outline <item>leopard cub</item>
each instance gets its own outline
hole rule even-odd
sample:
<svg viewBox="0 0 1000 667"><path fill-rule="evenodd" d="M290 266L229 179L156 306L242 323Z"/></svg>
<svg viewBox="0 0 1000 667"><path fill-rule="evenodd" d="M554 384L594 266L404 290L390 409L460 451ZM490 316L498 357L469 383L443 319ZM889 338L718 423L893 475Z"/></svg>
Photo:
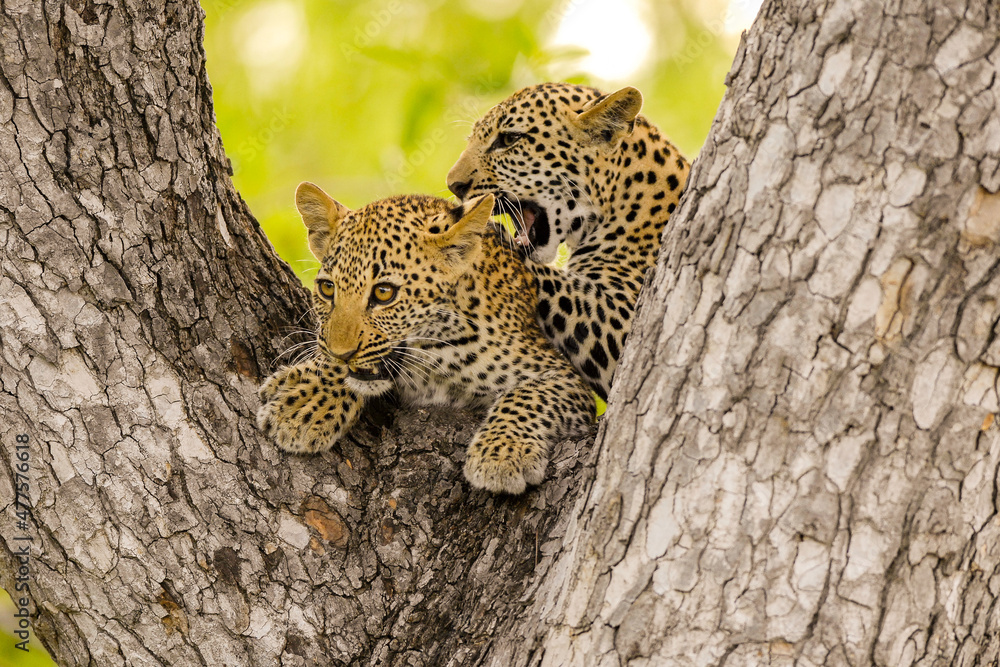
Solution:
<svg viewBox="0 0 1000 667"><path fill-rule="evenodd" d="M547 337L570 359L598 395L606 399L632 324L638 296L647 271L656 264L663 232L679 202L690 167L686 159L652 123L639 113L643 96L631 86L607 95L589 87L560 83L544 83L520 90L489 111L475 125L466 148L448 174L448 188L465 201L491 192L513 219L518 233L510 241L522 249L539 289L538 319ZM561 243L570 251L565 268L550 266Z"/></svg>
<svg viewBox="0 0 1000 667"><path fill-rule="evenodd" d="M353 426L366 399L394 390L410 405L488 406L487 416L468 447L464 475L474 487L515 494L543 479L551 442L585 434L594 422L594 403L587 387L564 357L544 337L535 319L537 300L531 276L488 223L495 197L486 195L456 206L440 198L418 195L399 196L377 201L353 212L314 185L304 182L296 192L296 205L308 230L309 247L321 264L313 289L313 303L319 320L317 357L277 371L262 384L258 424L286 451L308 453L327 450Z"/></svg>

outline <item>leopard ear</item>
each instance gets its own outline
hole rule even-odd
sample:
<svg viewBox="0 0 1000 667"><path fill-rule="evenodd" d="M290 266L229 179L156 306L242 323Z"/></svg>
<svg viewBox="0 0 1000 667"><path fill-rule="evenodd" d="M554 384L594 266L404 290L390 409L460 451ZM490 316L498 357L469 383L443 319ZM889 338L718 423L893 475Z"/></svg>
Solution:
<svg viewBox="0 0 1000 667"><path fill-rule="evenodd" d="M308 182L303 182L298 187L295 194L296 207L308 231L308 244L311 252L316 258L321 260L327 242L341 220L349 214L350 210L329 196L320 187Z"/></svg>
<svg viewBox="0 0 1000 667"><path fill-rule="evenodd" d="M429 230L431 242L442 249L450 260L455 261L467 258L480 246L482 235L486 228L493 210L495 199L494 194L485 194L453 209L450 215L454 221L445 231L436 234L434 226Z"/></svg>
<svg viewBox="0 0 1000 667"><path fill-rule="evenodd" d="M611 148L617 148L618 144L633 131L636 118L641 108L643 100L640 92L634 87L626 87L598 100L583 110L575 119L576 124L596 143L608 144Z"/></svg>

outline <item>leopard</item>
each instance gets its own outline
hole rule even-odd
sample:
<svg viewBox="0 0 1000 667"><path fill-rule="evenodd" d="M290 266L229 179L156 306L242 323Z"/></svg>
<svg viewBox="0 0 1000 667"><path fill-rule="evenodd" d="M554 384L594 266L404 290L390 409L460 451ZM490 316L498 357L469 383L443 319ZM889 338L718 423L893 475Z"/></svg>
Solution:
<svg viewBox="0 0 1000 667"><path fill-rule="evenodd" d="M316 317L316 355L277 370L261 384L258 426L284 451L305 454L327 451L352 430L367 403L391 393L404 406L440 405L485 410L485 418L468 445L463 471L471 486L495 493L520 494L543 480L551 443L585 435L596 420L591 394L568 360L545 338L535 318L537 303L531 275L518 257L512 256L491 218L495 197L487 194L460 204L428 195L397 195L351 210L311 183L301 183L296 192L296 207L306 227L308 247L320 263L310 294Z"/></svg>
<svg viewBox="0 0 1000 667"><path fill-rule="evenodd" d="M562 83L545 83L523 88L488 111L473 127L465 148L447 175L447 188L462 201L493 193L513 224L512 242L535 277L539 297L537 317L547 337L564 353L602 399L606 400L631 327L637 300L647 272L655 265L665 227L680 201L690 168L685 156L640 112L643 101L641 93L630 85L607 95L589 86ZM570 253L564 266L551 266L562 243Z"/></svg>

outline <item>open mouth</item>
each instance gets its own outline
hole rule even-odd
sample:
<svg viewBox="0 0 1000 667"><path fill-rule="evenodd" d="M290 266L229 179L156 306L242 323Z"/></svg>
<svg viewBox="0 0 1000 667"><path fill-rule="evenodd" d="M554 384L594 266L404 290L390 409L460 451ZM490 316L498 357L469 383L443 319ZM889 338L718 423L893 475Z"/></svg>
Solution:
<svg viewBox="0 0 1000 667"><path fill-rule="evenodd" d="M348 377L361 381L368 382L391 379L384 363L380 362L372 368L361 368L349 367L348 373Z"/></svg>
<svg viewBox="0 0 1000 667"><path fill-rule="evenodd" d="M514 224L515 230L513 237L515 244L526 249L543 245L548 241L549 227L547 214L544 208L532 201L527 200L513 201L502 193L497 197L502 203L500 209L508 212Z"/></svg>
<svg viewBox="0 0 1000 667"><path fill-rule="evenodd" d="M372 382L384 380L391 380L392 376L388 369L395 354L392 352L375 361L374 365L370 366L358 366L351 363L348 364L348 377L363 382Z"/></svg>

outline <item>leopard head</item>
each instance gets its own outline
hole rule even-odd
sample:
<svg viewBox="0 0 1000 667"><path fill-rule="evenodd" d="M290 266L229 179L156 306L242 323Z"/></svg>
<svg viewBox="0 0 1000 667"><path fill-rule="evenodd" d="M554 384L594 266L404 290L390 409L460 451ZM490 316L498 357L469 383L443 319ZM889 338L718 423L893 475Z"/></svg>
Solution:
<svg viewBox="0 0 1000 667"><path fill-rule="evenodd" d="M311 183L302 183L296 191L296 206L307 228L309 247L321 264L313 285L313 303L317 314L319 348L322 353L346 363L349 369L347 385L359 394L374 396L390 391L400 358L414 344L447 336L449 306L460 280L471 271L482 250L482 235L487 226L494 202L492 194L476 198L457 206L442 199L418 195L401 196L380 200L352 212Z"/></svg>
<svg viewBox="0 0 1000 667"><path fill-rule="evenodd" d="M496 194L501 210L510 214L516 228L515 240L533 260L547 264L554 259L559 245L565 241L572 251L605 213L602 206L603 183L624 139L632 133L643 99L638 90L628 87L606 96L589 87L555 83L547 83L523 89L489 111L474 127L466 148L448 174L448 188L464 201L486 194Z"/></svg>

